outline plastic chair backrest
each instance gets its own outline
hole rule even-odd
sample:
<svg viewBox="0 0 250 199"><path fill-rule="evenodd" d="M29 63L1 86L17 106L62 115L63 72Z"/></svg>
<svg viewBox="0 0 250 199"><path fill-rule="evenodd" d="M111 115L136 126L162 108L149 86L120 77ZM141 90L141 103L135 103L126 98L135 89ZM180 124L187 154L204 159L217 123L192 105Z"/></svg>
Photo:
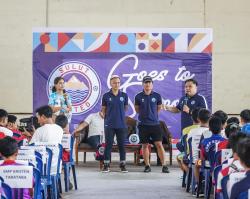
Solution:
<svg viewBox="0 0 250 199"><path fill-rule="evenodd" d="M71 162L75 161L73 160L73 156L74 144L75 140L74 136L71 135L71 140L70 153L70 162Z"/></svg>
<svg viewBox="0 0 250 199"><path fill-rule="evenodd" d="M40 197L38 196L41 196L41 175L40 171L36 168L33 168L33 175L35 183L34 190L34 199L39 199Z"/></svg>
<svg viewBox="0 0 250 199"><path fill-rule="evenodd" d="M63 148L61 144L58 144L59 150L58 159L57 170L57 174L61 173L60 172L60 167L62 159L62 156Z"/></svg>
<svg viewBox="0 0 250 199"><path fill-rule="evenodd" d="M1 184L2 190L3 188L4 195L1 196L5 199L11 199L12 197L12 190L10 186L3 182Z"/></svg>
<svg viewBox="0 0 250 199"><path fill-rule="evenodd" d="M193 162L193 158L192 145L192 138L193 137L189 138L187 143L188 143L189 152L190 158L190 162L192 163Z"/></svg>
<svg viewBox="0 0 250 199"><path fill-rule="evenodd" d="M226 177L223 177L221 182L223 197L225 199L229 199L227 189L227 184L229 180L229 176L224 176Z"/></svg>
<svg viewBox="0 0 250 199"><path fill-rule="evenodd" d="M53 155L52 150L48 148L46 148L47 156L48 154L47 161L44 174L45 174L45 177L46 175L48 180L49 180L51 171L52 156Z"/></svg>

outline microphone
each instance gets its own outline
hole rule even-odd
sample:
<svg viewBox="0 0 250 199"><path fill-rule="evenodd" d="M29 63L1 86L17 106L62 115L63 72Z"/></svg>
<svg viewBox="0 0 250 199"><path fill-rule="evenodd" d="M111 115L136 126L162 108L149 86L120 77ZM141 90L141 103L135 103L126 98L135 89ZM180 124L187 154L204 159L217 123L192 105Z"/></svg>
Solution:
<svg viewBox="0 0 250 199"><path fill-rule="evenodd" d="M184 100L184 105L188 105L187 104L189 98L187 94L186 93Z"/></svg>
<svg viewBox="0 0 250 199"><path fill-rule="evenodd" d="M65 105L68 106L68 102L67 99L68 101L68 96L66 92L65 94L64 92L63 97L64 95Z"/></svg>

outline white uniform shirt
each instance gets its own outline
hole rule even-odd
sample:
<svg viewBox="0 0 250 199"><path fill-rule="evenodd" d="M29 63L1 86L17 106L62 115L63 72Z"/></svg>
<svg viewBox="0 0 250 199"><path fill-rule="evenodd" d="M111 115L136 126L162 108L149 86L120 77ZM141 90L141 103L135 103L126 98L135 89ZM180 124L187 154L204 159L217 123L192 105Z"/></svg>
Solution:
<svg viewBox="0 0 250 199"><path fill-rule="evenodd" d="M46 124L36 129L36 130L30 142L30 143L41 142L58 143L62 144L61 143L61 142L63 135L63 130L59 125L55 124Z"/></svg>
<svg viewBox="0 0 250 199"><path fill-rule="evenodd" d="M7 128L5 127L0 126L0 132L4 133L7 137L8 136L12 137L13 136L13 132Z"/></svg>

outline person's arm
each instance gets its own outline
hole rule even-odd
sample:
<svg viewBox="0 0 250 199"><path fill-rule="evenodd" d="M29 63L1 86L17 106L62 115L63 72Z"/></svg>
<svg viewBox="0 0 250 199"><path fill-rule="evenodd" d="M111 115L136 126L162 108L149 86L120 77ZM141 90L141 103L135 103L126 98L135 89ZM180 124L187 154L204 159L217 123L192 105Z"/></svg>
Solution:
<svg viewBox="0 0 250 199"><path fill-rule="evenodd" d="M64 96L65 102L67 106L67 108L65 108L66 113L67 112L71 112L72 110L72 105L70 96L66 93L64 93Z"/></svg>
<svg viewBox="0 0 250 199"><path fill-rule="evenodd" d="M106 114L106 106L102 106L101 111L102 114L101 115L102 118L104 118Z"/></svg>
<svg viewBox="0 0 250 199"><path fill-rule="evenodd" d="M138 98L137 94L135 97L134 104L135 109L136 113L139 113L139 109L140 101Z"/></svg>
<svg viewBox="0 0 250 199"><path fill-rule="evenodd" d="M73 131L76 132L80 131L89 125L88 123L84 121L84 123L83 121L80 125L79 123L78 127Z"/></svg>
<svg viewBox="0 0 250 199"><path fill-rule="evenodd" d="M179 113L180 111L177 107L173 107L166 105L164 105L165 110L173 113Z"/></svg>

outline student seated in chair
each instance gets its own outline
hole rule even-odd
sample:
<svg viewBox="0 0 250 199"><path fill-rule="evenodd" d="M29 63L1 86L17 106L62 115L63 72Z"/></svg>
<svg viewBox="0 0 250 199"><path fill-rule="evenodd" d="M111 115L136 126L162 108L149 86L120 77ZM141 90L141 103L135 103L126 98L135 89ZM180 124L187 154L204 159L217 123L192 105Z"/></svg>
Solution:
<svg viewBox="0 0 250 199"><path fill-rule="evenodd" d="M244 178L240 181L233 185L231 193L230 199L235 199L239 198L240 194L246 192L246 195L248 195L248 191L250 188L250 138L248 135L247 137L243 139L239 142L239 146L241 146L237 148L237 154L239 157L241 165L245 168L246 173L246 177Z"/></svg>
<svg viewBox="0 0 250 199"><path fill-rule="evenodd" d="M21 165L15 162L18 152L18 145L17 141L12 138L8 136L6 136L6 137L0 140L0 155L4 160L4 162L0 164L0 166L13 165ZM26 189L22 189L23 195L21 196L13 196L13 198L22 199L31 199L33 194L33 191L34 190L25 188ZM12 193L14 193L16 189L12 189ZM19 193L19 191L17 191L18 193ZM20 190L20 194L21 192Z"/></svg>

